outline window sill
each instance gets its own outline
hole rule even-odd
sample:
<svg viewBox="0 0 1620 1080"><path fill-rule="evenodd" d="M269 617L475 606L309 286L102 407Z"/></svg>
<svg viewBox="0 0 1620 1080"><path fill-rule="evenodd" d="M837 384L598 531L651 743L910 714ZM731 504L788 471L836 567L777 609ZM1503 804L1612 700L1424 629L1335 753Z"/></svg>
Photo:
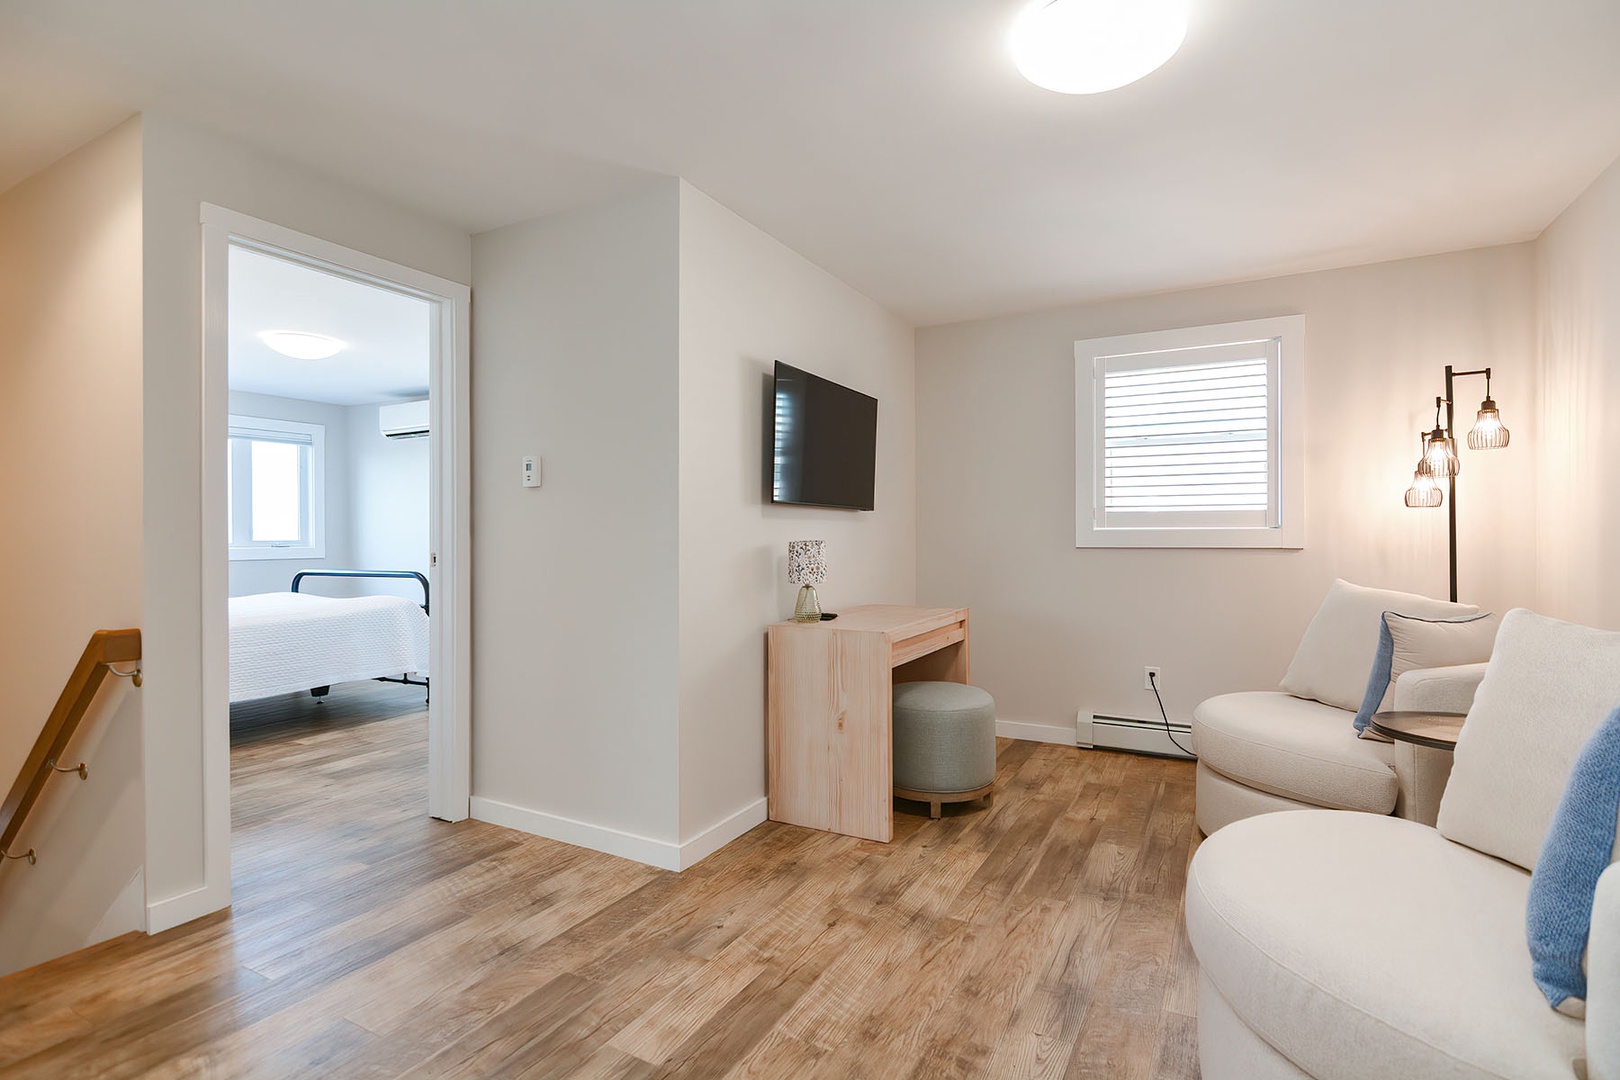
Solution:
<svg viewBox="0 0 1620 1080"><path fill-rule="evenodd" d="M1083 531L1076 536L1076 549L1141 549L1218 549L1303 550L1303 537L1289 535L1282 529L1182 529L1112 529Z"/></svg>
<svg viewBox="0 0 1620 1080"><path fill-rule="evenodd" d="M232 561L277 560L313 560L324 559L324 549L315 547L304 546L300 547L274 548L229 548L228 559Z"/></svg>

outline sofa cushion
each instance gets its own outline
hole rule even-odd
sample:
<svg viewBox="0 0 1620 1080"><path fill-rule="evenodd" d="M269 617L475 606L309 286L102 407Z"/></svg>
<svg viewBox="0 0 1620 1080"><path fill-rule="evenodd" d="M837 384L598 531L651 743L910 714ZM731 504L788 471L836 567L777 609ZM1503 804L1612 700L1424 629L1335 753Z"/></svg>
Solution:
<svg viewBox="0 0 1620 1080"><path fill-rule="evenodd" d="M1378 647L1381 617L1386 610L1427 619L1442 619L1477 614L1478 607L1435 600L1414 594L1358 586L1342 580L1335 580L1306 630L1281 685L1289 694L1320 701L1355 713L1362 702Z"/></svg>
<svg viewBox="0 0 1620 1080"><path fill-rule="evenodd" d="M1186 902L1188 934L1204 973L1249 1028L1307 1073L1322 1080L1375 1077L1570 1077L1570 1062L1583 1055L1584 1025L1550 1010L1532 979L1524 930L1528 874L1450 842L1428 827L1401 819L1316 811L1299 811L1246 818L1204 841L1189 868Z"/></svg>
<svg viewBox="0 0 1620 1080"><path fill-rule="evenodd" d="M1244 692L1208 698L1196 707L1193 718L1193 746L1202 763L1229 778L1273 794L1319 806L1387 814L1394 809L1399 790L1389 745L1357 740L1346 711L1279 692Z"/></svg>
<svg viewBox="0 0 1620 1080"><path fill-rule="evenodd" d="M1532 870L1579 750L1604 718L1620 703L1620 633L1596 630L1517 609L1505 615L1490 662L1459 736L1453 770L1440 806L1437 827L1446 837Z"/></svg>
<svg viewBox="0 0 1620 1080"><path fill-rule="evenodd" d="M1357 732L1365 735L1372 714L1392 709L1396 683L1408 671L1488 661L1500 621L1497 615L1485 613L1451 619L1421 619L1386 611L1381 618L1377 651L1364 696L1354 721Z"/></svg>

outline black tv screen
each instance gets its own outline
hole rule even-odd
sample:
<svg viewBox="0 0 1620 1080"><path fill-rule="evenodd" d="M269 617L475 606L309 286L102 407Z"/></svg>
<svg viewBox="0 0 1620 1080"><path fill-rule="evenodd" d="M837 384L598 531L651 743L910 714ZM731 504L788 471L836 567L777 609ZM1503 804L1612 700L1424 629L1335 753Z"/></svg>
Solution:
<svg viewBox="0 0 1620 1080"><path fill-rule="evenodd" d="M874 510L876 450L877 399L778 361L775 365L771 502L864 510Z"/></svg>

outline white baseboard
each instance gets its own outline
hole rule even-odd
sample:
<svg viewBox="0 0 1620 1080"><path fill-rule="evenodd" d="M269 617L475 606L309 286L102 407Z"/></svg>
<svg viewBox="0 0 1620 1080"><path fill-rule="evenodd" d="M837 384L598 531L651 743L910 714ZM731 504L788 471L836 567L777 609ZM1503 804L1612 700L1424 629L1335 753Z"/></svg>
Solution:
<svg viewBox="0 0 1620 1080"><path fill-rule="evenodd" d="M996 723L996 733L998 737L1013 739L1076 746L1076 731L1072 725L1059 725L1041 724L1012 720L998 719Z"/></svg>
<svg viewBox="0 0 1620 1080"><path fill-rule="evenodd" d="M680 845L680 869L689 868L767 820L767 800L762 796Z"/></svg>
<svg viewBox="0 0 1620 1080"><path fill-rule="evenodd" d="M680 848L677 844L480 797L474 796L469 800L472 818L539 836L625 858L664 869L679 870Z"/></svg>
<svg viewBox="0 0 1620 1080"><path fill-rule="evenodd" d="M228 888L219 889L202 886L193 890L165 899L146 903L146 933L155 934L231 906Z"/></svg>
<svg viewBox="0 0 1620 1080"><path fill-rule="evenodd" d="M750 803L682 845L475 796L470 799L471 818L673 871L688 868L766 820L766 801L762 798Z"/></svg>

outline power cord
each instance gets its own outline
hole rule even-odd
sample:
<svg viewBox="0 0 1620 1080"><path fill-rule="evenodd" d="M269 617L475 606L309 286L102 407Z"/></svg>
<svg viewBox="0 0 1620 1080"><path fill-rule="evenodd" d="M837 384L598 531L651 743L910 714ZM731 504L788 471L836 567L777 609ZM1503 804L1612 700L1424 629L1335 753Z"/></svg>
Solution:
<svg viewBox="0 0 1620 1080"><path fill-rule="evenodd" d="M1168 720L1166 711L1156 683L1156 673L1150 671L1148 675L1162 718L1166 735L1179 751L1191 757L1197 757L1193 752L1180 744L1175 738Z"/></svg>

